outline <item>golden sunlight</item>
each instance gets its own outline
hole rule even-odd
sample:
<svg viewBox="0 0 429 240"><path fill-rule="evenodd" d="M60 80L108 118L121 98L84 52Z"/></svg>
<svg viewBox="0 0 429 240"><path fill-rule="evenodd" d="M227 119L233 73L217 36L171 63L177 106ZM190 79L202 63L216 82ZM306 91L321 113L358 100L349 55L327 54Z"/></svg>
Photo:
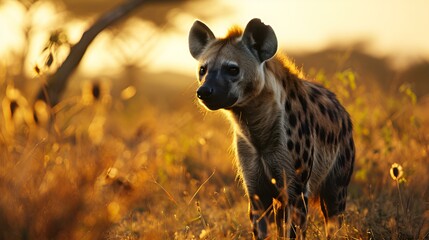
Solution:
<svg viewBox="0 0 429 240"><path fill-rule="evenodd" d="M329 230L331 214L341 212L341 237L353 239L426 239L429 234L428 184L429 180L429 85L427 79L429 75L429 1L369 0L280 1L276 0L195 1L95 0L2 0L0 4L0 190L0 239L244 239L252 239L252 225L264 228L264 221L272 216L280 227L299 221L310 239L325 239L325 226ZM259 18L275 30L279 48L290 56L288 64L267 63L267 68L251 54L243 54L237 61L239 72L224 79L228 71L208 70L222 74L222 79L205 77L203 84L213 82L222 90L209 86L211 102L234 95L235 102L219 111L207 111L198 104L196 72L196 62L189 52L188 33L195 20L200 19L218 36L224 36L232 24L244 27L252 18ZM118 12L124 5L136 9L131 3L145 3L133 12L125 12L122 19L110 25L99 18ZM253 20L254 40L264 46L274 46L273 35L266 39L257 34L267 27ZM283 237L274 224L266 224L270 238ZM230 115L237 123L229 124L223 112L236 112ZM321 199L322 204L313 209L313 200ZM261 91L248 91L254 84ZM322 167L328 160L332 170ZM315 214L320 206L325 215ZM249 73L256 77L247 83ZM257 184L255 190L245 188ZM205 34L196 30L196 36ZM249 222L249 212L254 222Z"/></svg>
<svg viewBox="0 0 429 240"><path fill-rule="evenodd" d="M201 19L211 26L216 35L222 36L230 25L237 24L244 26L251 18L258 17L274 28L282 47L288 51L296 52L300 51L319 50L333 43L343 45L350 42L364 41L369 43L370 51L380 56L392 55L396 64L404 65L411 59L429 56L429 31L426 30L429 17L425 10L429 8L429 1L416 1L411 4L401 1L340 1L330 0L321 2L307 1L290 1L282 2L269 0L262 3L255 1L222 2L233 11L215 18ZM108 31L101 33L90 48L81 65L81 69L88 74L96 74L101 71L115 73L118 68L117 55L120 54L143 63L149 71L160 71L173 70L178 72L189 73L194 68L194 61L189 55L187 47L187 33L195 17L185 11L177 11L169 17L174 30L160 31L154 26L134 17L129 18L120 30L126 34L118 39ZM40 2L27 11L18 3L10 1L0 7L0 54L9 54L20 50L25 43L26 33L22 31L29 24L35 27L30 33L29 60L26 67L30 74L48 37L48 33L59 28L57 22L65 22L61 26L72 43L76 42L90 22L76 19L65 21L65 14L61 13L62 6L47 2ZM120 42L125 43L120 46L121 53L110 47ZM32 15L28 23L26 14ZM146 64L149 58L151 64ZM125 35L133 37L127 39Z"/></svg>

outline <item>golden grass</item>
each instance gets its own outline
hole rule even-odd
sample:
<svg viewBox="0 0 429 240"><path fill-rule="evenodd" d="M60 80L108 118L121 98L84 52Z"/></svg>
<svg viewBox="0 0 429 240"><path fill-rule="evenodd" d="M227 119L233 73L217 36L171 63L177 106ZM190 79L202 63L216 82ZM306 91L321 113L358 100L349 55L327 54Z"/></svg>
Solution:
<svg viewBox="0 0 429 240"><path fill-rule="evenodd" d="M235 176L230 148L232 132L226 120L219 113L208 113L196 106L193 94L194 87L171 89L165 86L132 86L133 93L121 98L124 88L117 92L118 86L99 86L104 89L95 98L93 91L83 90L84 96L80 97L80 91L71 91L55 110L55 118L51 126L42 105L38 106L39 122L34 122L25 97L15 92L16 98L6 95L7 81L0 81L2 107L0 133L0 239L249 239L251 230L247 215L247 200ZM361 85L355 73L347 69L332 76L325 76L320 72L311 76L335 91L350 112L354 121L357 152L355 171L350 185L344 232L345 239L421 239L428 237L429 229L429 161L429 115L427 111L429 100L415 99L411 89L404 86L393 96L386 96L382 90ZM312 208L307 235L308 239L320 239L324 234L324 226L318 212ZM395 180L390 177L391 167L395 162L402 167L403 175Z"/></svg>

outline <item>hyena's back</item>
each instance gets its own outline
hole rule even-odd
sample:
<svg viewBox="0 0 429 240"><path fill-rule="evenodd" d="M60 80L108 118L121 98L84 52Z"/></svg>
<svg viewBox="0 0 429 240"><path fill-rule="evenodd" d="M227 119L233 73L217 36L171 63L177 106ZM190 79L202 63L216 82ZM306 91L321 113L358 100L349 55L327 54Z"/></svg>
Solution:
<svg viewBox="0 0 429 240"><path fill-rule="evenodd" d="M347 187L349 183L353 169L354 155L355 148L352 133L352 123L349 115L333 93L318 84L302 80L296 80L298 82L284 85L290 86L285 91L287 97L284 104L285 110L285 126L287 134L291 136L287 142L287 146L293 156L297 159L295 168L299 169L299 165L303 165L311 158L313 157L309 182L311 195L317 197L323 185L334 188L339 187Z"/></svg>

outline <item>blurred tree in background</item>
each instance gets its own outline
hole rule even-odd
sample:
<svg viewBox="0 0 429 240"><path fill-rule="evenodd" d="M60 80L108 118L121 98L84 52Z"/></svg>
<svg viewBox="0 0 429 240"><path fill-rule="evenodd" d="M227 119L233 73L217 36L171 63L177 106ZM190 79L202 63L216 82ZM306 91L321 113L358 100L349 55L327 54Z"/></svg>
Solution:
<svg viewBox="0 0 429 240"><path fill-rule="evenodd" d="M98 0L90 1L73 0L51 1L10 1L1 1L1 8L14 9L22 14L11 16L21 23L21 29L15 29L17 35L22 36L23 48L10 50L5 64L7 79L12 82L15 87L24 91L26 96L33 96L35 88L48 85L48 89L42 87L36 95L38 99L43 99L49 94L53 105L57 103L67 85L70 75L75 69L94 38L107 28L112 48L105 49L110 52L109 58L114 58L118 65L128 68L138 67L142 69L146 57L151 55L151 51L160 35L175 31L176 26L172 20L177 14L184 11L191 15L206 18L214 17L215 11L210 11L206 8L198 8L198 5L188 0L172 0L152 1L136 0L120 1L116 0L107 2ZM84 22L86 31L81 38L70 40L68 34L71 30L68 24L75 22L79 23ZM124 48L132 40L139 42L138 51L127 54ZM41 49L34 49L36 40L40 41L42 34L45 38L46 45ZM130 25L141 25L137 33L136 28L131 29ZM31 51L40 53L36 59ZM41 81L34 81L29 79L40 79ZM218 3L216 7L223 8Z"/></svg>

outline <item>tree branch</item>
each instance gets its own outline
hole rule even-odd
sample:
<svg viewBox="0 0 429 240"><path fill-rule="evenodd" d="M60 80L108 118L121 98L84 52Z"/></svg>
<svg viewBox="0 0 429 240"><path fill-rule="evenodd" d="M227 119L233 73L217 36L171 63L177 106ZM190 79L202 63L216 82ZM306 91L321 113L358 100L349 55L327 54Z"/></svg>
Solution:
<svg viewBox="0 0 429 240"><path fill-rule="evenodd" d="M58 103L66 87L70 77L77 67L82 59L89 46L98 34L105 29L127 15L133 10L143 4L144 0L129 0L111 11L106 13L99 18L88 30L84 32L80 40L70 49L70 53L65 60L53 75L50 76L46 85L41 87L38 92L36 99L45 101L49 105L52 107Z"/></svg>

